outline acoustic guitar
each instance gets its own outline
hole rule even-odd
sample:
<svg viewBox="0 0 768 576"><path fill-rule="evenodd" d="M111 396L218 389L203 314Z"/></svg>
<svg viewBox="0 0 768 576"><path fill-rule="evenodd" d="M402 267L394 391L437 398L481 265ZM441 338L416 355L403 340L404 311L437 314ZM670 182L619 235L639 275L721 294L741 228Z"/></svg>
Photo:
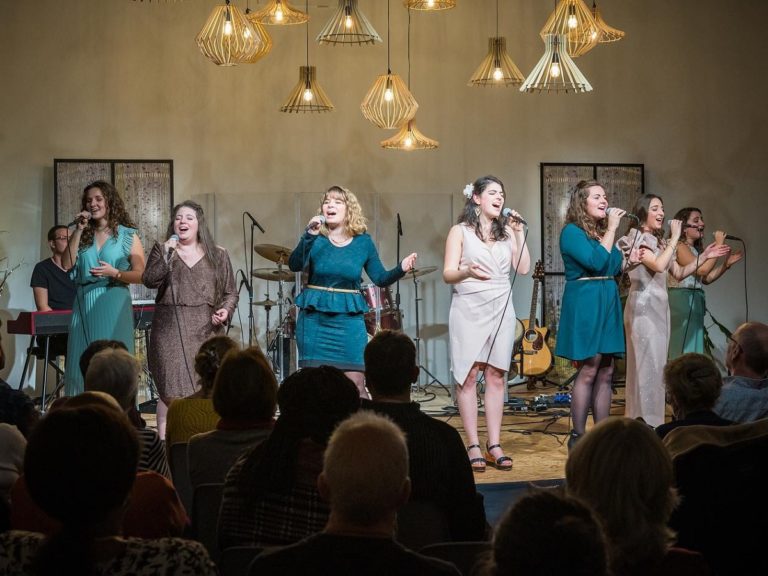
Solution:
<svg viewBox="0 0 768 576"><path fill-rule="evenodd" d="M536 262L533 278L534 282L529 319L523 319L524 332L521 344L522 348L521 361L521 375L530 376L537 376L547 373L551 368L553 360L552 354L546 342L548 327L538 327L536 320L536 312L538 301L539 284L544 277L543 262L540 260Z"/></svg>

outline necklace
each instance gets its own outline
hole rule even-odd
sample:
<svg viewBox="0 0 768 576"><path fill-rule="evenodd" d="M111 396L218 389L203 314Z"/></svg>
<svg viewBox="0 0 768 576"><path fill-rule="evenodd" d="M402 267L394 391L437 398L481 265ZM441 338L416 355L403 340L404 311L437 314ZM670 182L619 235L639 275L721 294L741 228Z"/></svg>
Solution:
<svg viewBox="0 0 768 576"><path fill-rule="evenodd" d="M339 240L338 240L334 238L329 235L328 238L331 242L332 243L337 246L344 246L351 242L352 237L344 237L343 239Z"/></svg>

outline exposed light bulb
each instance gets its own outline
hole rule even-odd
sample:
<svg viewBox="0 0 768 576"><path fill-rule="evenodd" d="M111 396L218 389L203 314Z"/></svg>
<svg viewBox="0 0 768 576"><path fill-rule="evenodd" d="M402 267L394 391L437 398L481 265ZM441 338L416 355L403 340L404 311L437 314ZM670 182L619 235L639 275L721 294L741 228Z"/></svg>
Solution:
<svg viewBox="0 0 768 576"><path fill-rule="evenodd" d="M428 0L427 4L430 8L434 7L435 2L433 1L435 0Z"/></svg>
<svg viewBox="0 0 768 576"><path fill-rule="evenodd" d="M278 1L275 13L275 20L279 22L283 21L284 15L284 11L283 13L282 5L280 1Z"/></svg>
<svg viewBox="0 0 768 576"><path fill-rule="evenodd" d="M597 38L598 34L597 30L593 29L591 33L591 39L594 40Z"/></svg>
<svg viewBox="0 0 768 576"><path fill-rule="evenodd" d="M226 20L224 24L224 26L223 31L224 35L229 36L232 34L233 30L232 22L230 20Z"/></svg>
<svg viewBox="0 0 768 576"><path fill-rule="evenodd" d="M314 96L312 90L308 87L304 90L303 95L303 97L304 101L308 102L312 101L312 100Z"/></svg>
<svg viewBox="0 0 768 576"><path fill-rule="evenodd" d="M552 77L557 78L560 76L560 67L559 63L555 61L551 65L550 69L550 73Z"/></svg>
<svg viewBox="0 0 768 576"><path fill-rule="evenodd" d="M243 33L244 38L247 39L251 38L252 35L250 29L251 28L245 27Z"/></svg>
<svg viewBox="0 0 768 576"><path fill-rule="evenodd" d="M499 81L503 79L504 75L502 70L500 67L496 67L493 72L493 78L494 80Z"/></svg>
<svg viewBox="0 0 768 576"><path fill-rule="evenodd" d="M575 6L571 5L569 8L569 15L567 20L567 24L570 29L574 29L577 27L578 23L575 12Z"/></svg>
<svg viewBox="0 0 768 576"><path fill-rule="evenodd" d="M404 143L405 147L410 148L413 146L413 139L410 134L405 138Z"/></svg>
<svg viewBox="0 0 768 576"><path fill-rule="evenodd" d="M393 92L391 88L386 88L384 94L384 100L388 102L392 101L394 97Z"/></svg>
<svg viewBox="0 0 768 576"><path fill-rule="evenodd" d="M349 15L348 14L345 18L345 26L348 30L349 29L353 27L353 20L351 16Z"/></svg>

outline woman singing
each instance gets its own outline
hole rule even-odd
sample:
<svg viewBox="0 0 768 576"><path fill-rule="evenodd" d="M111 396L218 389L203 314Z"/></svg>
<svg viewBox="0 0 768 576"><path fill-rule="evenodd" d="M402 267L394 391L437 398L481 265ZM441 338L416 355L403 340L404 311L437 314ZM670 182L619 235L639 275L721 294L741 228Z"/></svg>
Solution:
<svg viewBox="0 0 768 576"><path fill-rule="evenodd" d="M569 450L585 431L588 415L591 406L594 423L607 418L610 413L614 356L623 355L625 348L621 305L616 278L621 272L622 254L614 245L616 230L625 211L614 208L607 214L608 201L602 185L595 180L579 181L573 190L559 242L566 279L557 334L556 355L575 361L580 366L572 387L571 410L573 426L568 442Z"/></svg>
<svg viewBox="0 0 768 576"><path fill-rule="evenodd" d="M364 315L368 308L360 291L362 270L378 286L386 286L398 280L414 267L417 255L413 253L407 256L393 269L387 270L383 267L373 242L366 232L366 222L355 194L340 186L333 186L324 193L317 215L313 217L289 259L289 269L295 272L303 270L308 272L308 282L295 302L301 309L297 322L297 342L299 349L301 367L331 365L343 370L356 384L362 397L368 397L365 387L363 354L367 339Z"/></svg>
<svg viewBox="0 0 768 576"><path fill-rule="evenodd" d="M148 288L158 288L152 334L148 355L148 364L160 397L157 407L157 425L160 436L164 438L168 404L174 399L192 395L198 388L194 376L195 356L203 343L212 336L223 333L225 323L230 319L238 301L233 271L228 253L224 248L216 246L206 224L202 206L188 199L173 208L173 218L167 229L168 240L163 244L155 243L149 255L143 281Z"/></svg>
<svg viewBox="0 0 768 576"><path fill-rule="evenodd" d="M703 250L703 242L705 226L701 210L694 207L687 207L678 211L674 218L683 222L683 231L677 247L677 264L681 267L698 260L699 266L695 273L679 282L671 275L667 277L669 290L668 294L671 317L671 331L668 355L670 359L678 357L687 352L704 353L704 318L706 310L705 294L701 286L710 284L719 278L734 264L742 259L743 253L739 251L731 253L724 260L710 259L702 262L700 255ZM717 231L714 234L716 244L723 244L725 240L725 232Z"/></svg>
<svg viewBox="0 0 768 576"><path fill-rule="evenodd" d="M675 258L676 248L681 235L682 221L670 220L670 238L666 242L663 238L664 212L662 199L656 195L644 194L636 201L633 211L639 220L617 244L626 257L634 249L639 249L640 263L631 262L627 269L631 282L624 313L624 322L627 339L626 383L625 392L626 398L625 415L631 418L641 418L649 425L655 427L665 423L665 390L663 382L663 369L667 359L670 334L670 313L667 290L667 271L679 281L693 273L698 266L695 259L680 267ZM702 253L698 263L727 254L730 247L712 243Z"/></svg>
<svg viewBox="0 0 768 576"><path fill-rule="evenodd" d="M449 320L451 367L454 378L460 384L457 390L457 401L469 445L467 451L474 472L484 472L487 462L501 470L511 470L513 460L505 455L500 445L500 432L503 413L505 382L504 375L510 364L513 351L516 319L511 296L510 271L514 269L525 275L530 269L530 259L519 214L513 211L510 218L501 215L505 194L502 182L494 176L484 176L465 188L466 199L463 211L447 237L443 276L445 282L454 285ZM483 371L485 382L485 411L488 437L483 454L478 435L477 378L479 371Z"/></svg>
<svg viewBox="0 0 768 576"><path fill-rule="evenodd" d="M73 396L83 392L83 377L79 369L79 357L91 342L102 339L122 341L131 354L134 350L134 328L131 295L127 285L140 283L145 264L143 248L134 224L127 213L122 199L113 185L104 181L96 181L85 187L81 200L81 211L62 257L63 268L69 270L77 289L69 331L65 377L66 396Z"/></svg>

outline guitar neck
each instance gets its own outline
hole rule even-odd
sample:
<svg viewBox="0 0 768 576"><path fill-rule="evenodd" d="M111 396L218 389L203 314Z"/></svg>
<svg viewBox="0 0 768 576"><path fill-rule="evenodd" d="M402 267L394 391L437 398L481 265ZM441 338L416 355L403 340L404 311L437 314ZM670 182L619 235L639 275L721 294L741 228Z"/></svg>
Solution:
<svg viewBox="0 0 768 576"><path fill-rule="evenodd" d="M537 305L538 295L539 280L534 279L534 285L533 289L531 306L529 318L529 327L535 326L536 310Z"/></svg>

